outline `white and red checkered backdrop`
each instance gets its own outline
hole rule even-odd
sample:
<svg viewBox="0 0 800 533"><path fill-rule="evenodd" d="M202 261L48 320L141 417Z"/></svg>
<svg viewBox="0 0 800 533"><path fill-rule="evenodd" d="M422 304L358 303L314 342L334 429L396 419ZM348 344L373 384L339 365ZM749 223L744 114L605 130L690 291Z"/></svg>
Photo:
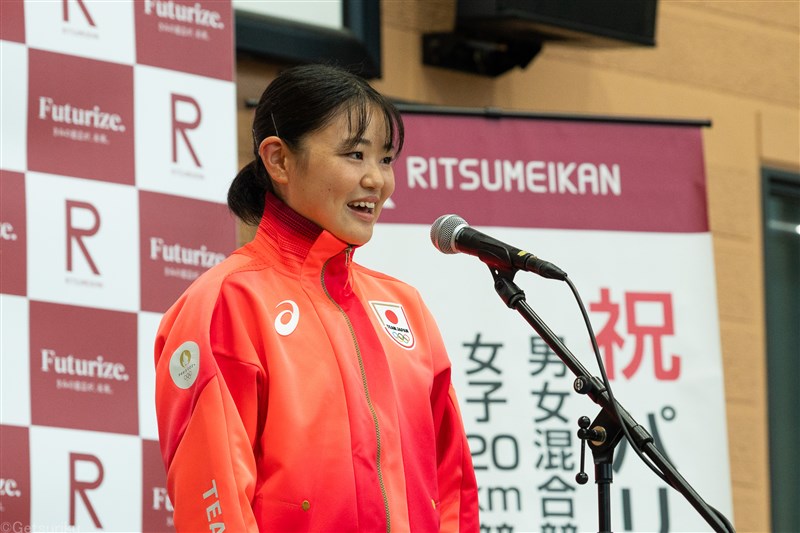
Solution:
<svg viewBox="0 0 800 533"><path fill-rule="evenodd" d="M223 202L236 166L232 6L226 1L188 0L101 1L79 0L30 1L2 0L0 22L0 269L2 348L0 369L0 521L4 531L41 530L171 531L172 525L154 413L153 340L162 313L197 276L234 249L234 221ZM579 415L596 416L597 406L571 392L571 375L531 329L495 295L487 268L474 257L441 255L429 244L429 225L442 213L456 213L489 234L554 261L568 272L585 297L618 398L647 429L701 495L730 517L731 500L712 249L707 220L701 134L697 127L506 118L406 115L407 144L395 167L397 188L371 243L356 252L356 260L417 285L438 319L448 348L478 477L483 532L596 530L597 514L594 484L581 487L574 482L580 447L575 435ZM612 504L613 528L620 531L696 531L709 529L693 510L620 446L617 450ZM521 272L516 278L532 305L589 369L596 369L578 311L565 285Z"/></svg>
<svg viewBox="0 0 800 533"><path fill-rule="evenodd" d="M2 0L0 62L2 70L0 160L2 251L2 308L0 508L3 531L46 530L172 531L172 523L154 413L153 339L162 313L196 277L235 248L235 222L224 204L226 189L237 167L232 9L229 1L180 2L161 0L103 2L84 0L32 1Z"/></svg>

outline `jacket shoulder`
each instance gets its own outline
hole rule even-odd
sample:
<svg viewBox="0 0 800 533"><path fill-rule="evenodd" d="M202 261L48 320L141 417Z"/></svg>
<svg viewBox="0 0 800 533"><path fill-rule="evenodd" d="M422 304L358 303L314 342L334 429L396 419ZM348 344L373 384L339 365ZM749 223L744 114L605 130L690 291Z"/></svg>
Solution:
<svg viewBox="0 0 800 533"><path fill-rule="evenodd" d="M235 251L221 262L207 270L191 283L175 304L187 299L196 301L211 298L216 299L222 288L230 279L240 273L265 269L270 267L271 265L247 253L246 246Z"/></svg>
<svg viewBox="0 0 800 533"><path fill-rule="evenodd" d="M266 269L269 265L245 253L241 253L240 248L221 262L211 268L194 280L162 317L160 329L162 333L180 323L191 324L196 328L209 327L214 311L224 292L224 288L234 280L242 273Z"/></svg>
<svg viewBox="0 0 800 533"><path fill-rule="evenodd" d="M241 275L251 272L268 269L271 265L238 250L222 261L212 267L195 280L162 316L157 333L155 347L156 358L165 351L169 352L175 343L186 337L210 345L213 335L214 325L219 318L218 308L236 307L227 299L241 292L235 289L229 292L226 288L231 287Z"/></svg>

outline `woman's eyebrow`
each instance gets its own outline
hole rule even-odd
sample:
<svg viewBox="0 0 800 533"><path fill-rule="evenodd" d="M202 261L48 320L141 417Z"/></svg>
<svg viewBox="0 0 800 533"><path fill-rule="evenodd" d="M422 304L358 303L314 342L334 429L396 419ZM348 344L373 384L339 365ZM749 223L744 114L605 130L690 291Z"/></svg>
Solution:
<svg viewBox="0 0 800 533"><path fill-rule="evenodd" d="M360 145L367 146L372 146L373 142L369 139L362 137L355 138L343 139L340 145L340 149L350 149Z"/></svg>
<svg viewBox="0 0 800 533"><path fill-rule="evenodd" d="M374 144L371 139L363 137L355 138L343 139L339 146L339 150L348 150L360 146L372 147ZM383 149L388 152L393 152L395 148L391 140L387 140L382 146Z"/></svg>

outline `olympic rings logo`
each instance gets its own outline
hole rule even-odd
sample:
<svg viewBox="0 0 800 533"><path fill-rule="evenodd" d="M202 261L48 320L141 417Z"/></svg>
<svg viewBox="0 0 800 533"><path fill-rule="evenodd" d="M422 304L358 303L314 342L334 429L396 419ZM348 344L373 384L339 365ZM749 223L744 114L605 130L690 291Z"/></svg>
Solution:
<svg viewBox="0 0 800 533"><path fill-rule="evenodd" d="M405 345L409 344L411 340L411 336L405 333L403 333L394 331L390 333L394 338L400 342Z"/></svg>

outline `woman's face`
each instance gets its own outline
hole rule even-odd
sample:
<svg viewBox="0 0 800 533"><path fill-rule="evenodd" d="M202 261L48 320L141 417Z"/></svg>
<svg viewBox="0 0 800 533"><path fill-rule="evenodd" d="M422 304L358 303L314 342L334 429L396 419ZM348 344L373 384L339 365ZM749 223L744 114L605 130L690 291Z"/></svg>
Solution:
<svg viewBox="0 0 800 533"><path fill-rule="evenodd" d="M353 143L351 137L348 114L344 112L339 114L325 127L306 136L299 150L288 153L286 164L286 178L284 183L275 183L277 193L291 208L349 244L362 245L370 239L384 203L394 190L395 185L392 164L395 153L385 147L387 130L383 113L373 107L370 111L370 119L364 135Z"/></svg>

